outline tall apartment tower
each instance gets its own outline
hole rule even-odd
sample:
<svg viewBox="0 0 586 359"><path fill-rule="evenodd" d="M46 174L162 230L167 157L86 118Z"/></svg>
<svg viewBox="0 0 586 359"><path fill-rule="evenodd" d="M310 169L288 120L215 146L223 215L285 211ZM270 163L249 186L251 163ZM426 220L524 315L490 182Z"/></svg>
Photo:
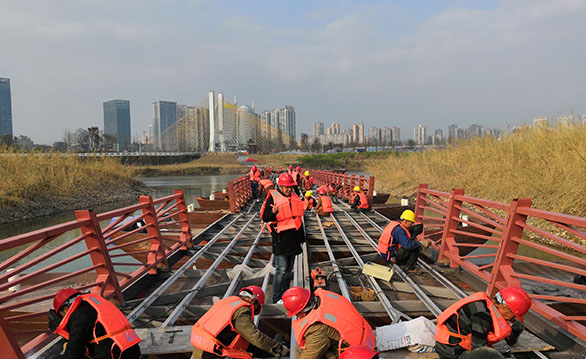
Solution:
<svg viewBox="0 0 586 359"><path fill-rule="evenodd" d="M458 127L456 124L450 124L448 128L448 143L453 144L457 142L459 137L458 134L459 134Z"/></svg>
<svg viewBox="0 0 586 359"><path fill-rule="evenodd" d="M426 127L422 125L419 125L414 128L414 139L417 146L424 146L426 143Z"/></svg>
<svg viewBox="0 0 586 359"><path fill-rule="evenodd" d="M352 127L352 142L356 144L364 144L364 125L362 124L354 124Z"/></svg>
<svg viewBox="0 0 586 359"><path fill-rule="evenodd" d="M216 152L215 144L216 138L215 123L216 119L215 104L215 96L214 91L209 91L208 101L209 111L209 126L210 130L209 145L208 152Z"/></svg>
<svg viewBox="0 0 586 359"><path fill-rule="evenodd" d="M112 137L116 145L115 147L117 151L123 151L127 150L131 142L130 104L130 101L126 100L115 99L115 100L108 101L103 103L104 129L104 134Z"/></svg>
<svg viewBox="0 0 586 359"><path fill-rule="evenodd" d="M153 103L153 140L154 148L163 151L168 151L176 145L177 141L177 135L176 131L172 131L177 120L177 102L161 101L157 101Z"/></svg>
<svg viewBox="0 0 586 359"><path fill-rule="evenodd" d="M11 98L10 79L0 77L0 135L13 135L12 118Z"/></svg>
<svg viewBox="0 0 586 359"><path fill-rule="evenodd" d="M319 121L313 123L313 136L318 137L316 136L324 135L324 123Z"/></svg>
<svg viewBox="0 0 586 359"><path fill-rule="evenodd" d="M400 129L399 127L394 126L392 127L391 128L391 145L395 146L399 146L401 144L401 140Z"/></svg>

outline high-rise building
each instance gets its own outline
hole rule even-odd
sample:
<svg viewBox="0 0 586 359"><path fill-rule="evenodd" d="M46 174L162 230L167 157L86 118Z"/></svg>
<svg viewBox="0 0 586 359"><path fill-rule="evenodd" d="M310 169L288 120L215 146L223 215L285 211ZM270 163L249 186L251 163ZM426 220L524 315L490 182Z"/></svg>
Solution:
<svg viewBox="0 0 586 359"><path fill-rule="evenodd" d="M201 106L197 106L177 105L177 122L170 128L175 127L174 131L177 133L177 144L168 149L173 151L188 152L204 152L208 149L209 139L209 112L208 108Z"/></svg>
<svg viewBox="0 0 586 359"><path fill-rule="evenodd" d="M127 151L131 141L130 105L130 101L126 100L115 99L115 100L108 101L103 103L104 131L104 135L109 136L114 145L114 149L118 151Z"/></svg>
<svg viewBox="0 0 586 359"><path fill-rule="evenodd" d="M419 125L414 128L414 138L416 145L421 147L426 145L426 127L422 125Z"/></svg>
<svg viewBox="0 0 586 359"><path fill-rule="evenodd" d="M399 146L401 145L401 141L400 128L395 126L394 126L392 127L391 128L391 145L394 146Z"/></svg>
<svg viewBox="0 0 586 359"><path fill-rule="evenodd" d="M437 129L434 131L434 135L432 137L432 145L435 146L439 146L443 145L444 141L443 134L443 130L441 129Z"/></svg>
<svg viewBox="0 0 586 359"><path fill-rule="evenodd" d="M10 79L0 77L0 135L13 135L12 116L11 98Z"/></svg>
<svg viewBox="0 0 586 359"><path fill-rule="evenodd" d="M339 135L340 133L340 124L338 123L333 122L327 130L327 134L330 135Z"/></svg>
<svg viewBox="0 0 586 359"><path fill-rule="evenodd" d="M392 129L389 127L384 127L380 130L381 134L380 135L381 139L381 143L384 145L391 145L392 143Z"/></svg>
<svg viewBox="0 0 586 359"><path fill-rule="evenodd" d="M155 149L165 151L171 151L177 142L177 134L176 129L173 125L177 122L177 102L161 101L153 102L153 143Z"/></svg>
<svg viewBox="0 0 586 359"><path fill-rule="evenodd" d="M352 142L356 144L364 144L364 125L362 124L354 124L352 127Z"/></svg>
<svg viewBox="0 0 586 359"><path fill-rule="evenodd" d="M241 147L246 145L250 142L255 144L259 144L259 140L262 132L260 124L260 117L253 110L249 105L243 105L238 108L237 112L238 124L238 143Z"/></svg>
<svg viewBox="0 0 586 359"><path fill-rule="evenodd" d="M378 146L383 144L381 136L381 129L380 129L376 127L372 127L370 128L369 129L368 142L370 145L374 145Z"/></svg>
<svg viewBox="0 0 586 359"><path fill-rule="evenodd" d="M448 143L452 144L457 143L459 137L458 134L459 134L458 127L456 124L450 124L448 128Z"/></svg>
<svg viewBox="0 0 586 359"><path fill-rule="evenodd" d="M324 135L324 123L319 121L313 123L313 136L318 137L316 136Z"/></svg>

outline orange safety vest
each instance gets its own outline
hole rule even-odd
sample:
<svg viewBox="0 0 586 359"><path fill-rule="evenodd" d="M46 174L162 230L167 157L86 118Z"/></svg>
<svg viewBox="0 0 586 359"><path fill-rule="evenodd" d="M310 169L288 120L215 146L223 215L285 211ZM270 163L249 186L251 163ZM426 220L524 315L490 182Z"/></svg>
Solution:
<svg viewBox="0 0 586 359"><path fill-rule="evenodd" d="M276 216L277 222L277 227L276 229L277 233L293 228L298 229L300 228L303 222L303 218L304 206L303 202L295 193L291 193L290 197L283 196L281 193L275 190L272 190L268 192L273 197L274 206L278 206L279 210ZM261 210L261 218L263 216L267 202L265 201ZM267 226L270 232L270 222Z"/></svg>
<svg viewBox="0 0 586 359"><path fill-rule="evenodd" d="M389 258L390 256L389 247L394 247L401 248L400 244L394 242L394 240L392 236L392 232L397 226L401 226L405 231L408 237L411 238L411 235L408 229L403 226L400 222L395 221L391 221L384 230L379 239L379 242L377 247L377 251L382 254L386 254Z"/></svg>
<svg viewBox="0 0 586 359"><path fill-rule="evenodd" d="M487 339L489 345L493 344L509 337L512 330L508 322L501 315L489 296L484 292L478 292L460 300L453 304L438 316L437 321L437 327L435 335L436 341L443 344L452 345L458 345L471 352L472 346L471 334L461 336L459 327L457 333L451 332L444 323L453 315L456 315L457 324L459 321L459 316L458 312L463 306L472 302L484 300L491 315L493 326L493 332L489 332ZM450 344L449 337L456 337L462 339L458 344Z"/></svg>
<svg viewBox="0 0 586 359"><path fill-rule="evenodd" d="M123 352L133 346L138 344L141 340L132 328L124 314L113 304L103 297L96 294L87 294L76 297L67 313L55 331L55 333L69 340L69 332L67 327L70 317L74 311L78 308L82 301L84 301L91 305L97 312L96 326L98 322L105 328L106 335L98 337L95 336L95 328L94 331L94 338L87 343L90 344L97 343L108 338L113 340L113 346L116 345Z"/></svg>
<svg viewBox="0 0 586 359"><path fill-rule="evenodd" d="M259 184L263 186L264 190L265 189L271 186L274 186L274 184L271 180L267 179L261 179L260 181L259 179Z"/></svg>
<svg viewBox="0 0 586 359"><path fill-rule="evenodd" d="M330 196L322 195L320 198L323 210L326 213L333 213L334 211L332 203L330 198L328 197Z"/></svg>
<svg viewBox="0 0 586 359"><path fill-rule="evenodd" d="M254 181L258 182L260 180L261 176L260 171L252 171L252 169L249 173L249 179L251 182Z"/></svg>
<svg viewBox="0 0 586 359"><path fill-rule="evenodd" d="M360 199L360 205L357 207L363 209L369 209L368 200L365 193L361 192L359 192L358 195Z"/></svg>
<svg viewBox="0 0 586 359"><path fill-rule="evenodd" d="M304 205L304 209L305 211L314 209L315 201L313 198L308 198L310 199L304 199L303 201Z"/></svg>
<svg viewBox="0 0 586 359"><path fill-rule="evenodd" d="M191 344L198 349L224 357L237 358L252 358L252 354L245 352L249 344L235 329L232 322L232 317L237 309L248 306L254 314L254 309L253 305L248 303L237 296L231 296L217 302L192 326L191 337ZM220 342L216 337L229 325L231 330L237 334L233 341L227 345ZM253 313L252 318L255 318Z"/></svg>
<svg viewBox="0 0 586 359"><path fill-rule="evenodd" d="M298 183L298 178L300 174L299 172L295 171L294 170L291 174L293 179L295 183L295 185L299 185L301 183Z"/></svg>
<svg viewBox="0 0 586 359"><path fill-rule="evenodd" d="M372 329L368 323L360 314L350 301L338 294L320 288L314 291L315 296L320 298L320 304L317 308L312 310L308 315L301 319L297 319L292 322L292 326L295 338L300 348L305 350L305 340L304 336L307 329L313 324L319 322L332 327L338 331L341 337L337 348L340 354L343 341L349 345L365 345L374 350L375 342L375 337Z"/></svg>
<svg viewBox="0 0 586 359"><path fill-rule="evenodd" d="M310 191L313 185L313 177L305 177L305 189Z"/></svg>

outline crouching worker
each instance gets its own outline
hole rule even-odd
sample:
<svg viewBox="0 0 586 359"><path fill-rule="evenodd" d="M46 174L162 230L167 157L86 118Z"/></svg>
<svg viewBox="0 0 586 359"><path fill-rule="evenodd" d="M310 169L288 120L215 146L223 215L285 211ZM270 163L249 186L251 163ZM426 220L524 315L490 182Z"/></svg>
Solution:
<svg viewBox="0 0 586 359"><path fill-rule="evenodd" d="M410 228L414 225L415 219L415 215L413 211L409 210L405 210L400 217L401 222L391 221L384 230L379 239L377 250L382 258L388 263L394 263L403 267L404 270L413 273L417 273L415 267L421 251L421 247L428 247L431 243L426 240L420 242L412 238Z"/></svg>
<svg viewBox="0 0 586 359"><path fill-rule="evenodd" d="M313 296L308 289L298 287L292 287L283 294L283 302L288 316L296 316L292 323L292 327L297 345L295 349L295 358L303 359L339 358L341 354L350 347L356 345L363 345L372 350L375 346L375 339L374 334L370 326L353 305L344 297L333 292L322 289L316 289Z"/></svg>
<svg viewBox="0 0 586 359"><path fill-rule="evenodd" d="M311 196L313 195L312 191L308 190L309 191L306 191L304 196L303 203L304 211L313 211L316 205L315 199Z"/></svg>
<svg viewBox="0 0 586 359"><path fill-rule="evenodd" d="M359 186L355 186L353 189L354 193L352 197L350 198L351 206L352 210L358 212L364 212L368 211L369 207L368 200L365 193L361 190Z"/></svg>
<svg viewBox="0 0 586 359"><path fill-rule="evenodd" d="M71 287L58 291L53 302L54 309L49 310L49 327L68 341L61 359L80 359L88 357L95 359L138 359L142 357L138 343L142 341L136 334L125 316L115 305L99 295L93 294L82 294Z"/></svg>
<svg viewBox="0 0 586 359"><path fill-rule="evenodd" d="M326 192L324 189L320 189L318 193L319 197L318 202L315 208L315 211L321 216L326 216L334 212L332 202L329 196L327 196Z"/></svg>
<svg viewBox="0 0 586 359"><path fill-rule="evenodd" d="M265 294L259 286L250 286L241 289L238 296L231 296L217 302L193 325L191 335L191 343L194 347L193 354L193 359L202 359L229 357L234 358L271 357L286 356L289 351L287 347L259 330L255 325L253 321L254 316L259 314L265 301Z"/></svg>
<svg viewBox="0 0 586 359"><path fill-rule="evenodd" d="M478 292L455 303L438 316L435 336L436 340L436 351L442 359L489 359L503 357L496 350L486 347L505 339L509 345L515 345L524 328L524 316L529 310L532 304L531 299L525 291L518 287L507 287L498 292L494 298L490 298L486 292Z"/></svg>

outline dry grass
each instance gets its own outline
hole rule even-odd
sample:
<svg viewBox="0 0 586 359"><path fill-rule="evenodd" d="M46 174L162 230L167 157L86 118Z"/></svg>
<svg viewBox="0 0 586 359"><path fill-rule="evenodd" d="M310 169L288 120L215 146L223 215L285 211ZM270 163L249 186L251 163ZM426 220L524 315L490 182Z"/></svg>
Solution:
<svg viewBox="0 0 586 359"><path fill-rule="evenodd" d="M249 157L259 160L258 164L271 166L273 168L285 168L289 166L289 164L298 164L299 159L300 155L294 154L254 154Z"/></svg>
<svg viewBox="0 0 586 359"><path fill-rule="evenodd" d="M36 153L20 154L5 148L0 150L0 208L21 204L26 201L36 200L40 198L55 198L72 196L85 192L94 192L99 189L111 186L120 186L133 182L131 169L120 164L117 160L108 158L84 161L76 156L64 155L60 153L56 154L46 154Z"/></svg>
<svg viewBox="0 0 586 359"><path fill-rule="evenodd" d="M227 174L237 174L249 172L249 167L245 166L237 159L238 155L234 153L215 153L213 154L207 154L196 160L187 163L167 165L140 167L131 167L135 176L159 176L182 175L204 175Z"/></svg>
<svg viewBox="0 0 586 359"><path fill-rule="evenodd" d="M533 201L533 207L551 211L586 217L586 126L566 128L524 128L519 134L510 136L501 141L491 138L477 138L443 150L437 150L420 153L411 153L407 156L391 157L368 166L368 171L377 177L377 190L389 192L394 196L414 196L418 183L428 183L430 188L448 192L457 187L465 188L467 195L508 203L515 198L531 197Z"/></svg>

